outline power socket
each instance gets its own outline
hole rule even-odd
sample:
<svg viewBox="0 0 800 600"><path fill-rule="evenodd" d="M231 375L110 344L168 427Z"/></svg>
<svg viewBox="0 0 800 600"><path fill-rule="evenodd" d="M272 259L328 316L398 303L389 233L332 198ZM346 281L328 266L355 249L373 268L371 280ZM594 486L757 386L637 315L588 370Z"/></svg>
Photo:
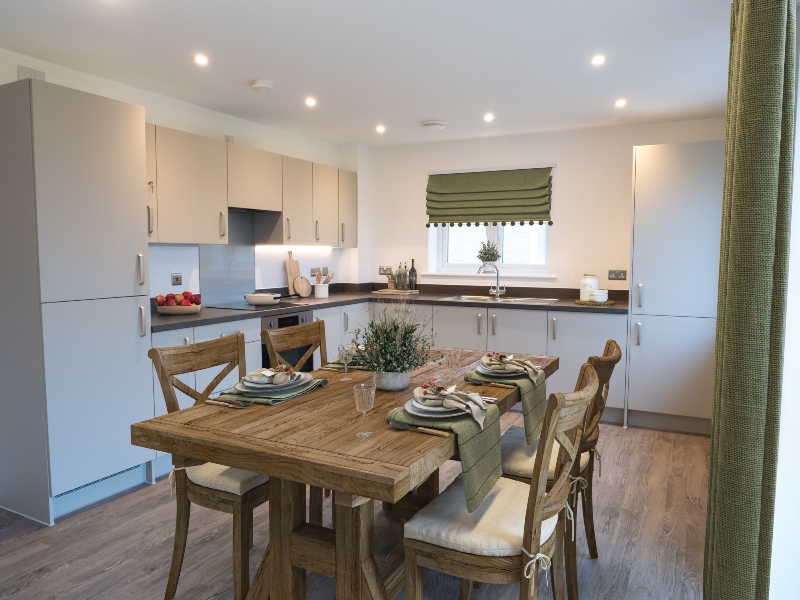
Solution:
<svg viewBox="0 0 800 600"><path fill-rule="evenodd" d="M390 275L392 272L392 267L388 266L379 266L379 275Z"/></svg>
<svg viewBox="0 0 800 600"><path fill-rule="evenodd" d="M627 270L608 270L608 280L627 280Z"/></svg>
<svg viewBox="0 0 800 600"><path fill-rule="evenodd" d="M171 281L173 286L181 286L182 284L182 274L180 273L175 273L171 274Z"/></svg>
<svg viewBox="0 0 800 600"><path fill-rule="evenodd" d="M45 73L41 71L19 65L18 66L18 80L29 79L34 79L42 81L45 81Z"/></svg>

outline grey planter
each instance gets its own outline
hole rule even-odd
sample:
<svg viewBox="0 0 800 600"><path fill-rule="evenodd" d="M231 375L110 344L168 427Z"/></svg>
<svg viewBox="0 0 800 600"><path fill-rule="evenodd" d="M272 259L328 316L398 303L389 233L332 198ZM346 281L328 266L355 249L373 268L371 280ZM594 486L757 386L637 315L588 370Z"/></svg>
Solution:
<svg viewBox="0 0 800 600"><path fill-rule="evenodd" d="M410 381L410 374L409 370L404 372L373 372L373 379L377 389L385 391L399 391L407 388Z"/></svg>

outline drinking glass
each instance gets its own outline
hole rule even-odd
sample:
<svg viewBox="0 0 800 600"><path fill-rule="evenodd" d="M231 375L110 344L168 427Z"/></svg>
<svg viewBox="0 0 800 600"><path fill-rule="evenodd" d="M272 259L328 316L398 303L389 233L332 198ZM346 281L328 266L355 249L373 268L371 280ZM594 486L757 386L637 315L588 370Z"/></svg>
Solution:
<svg viewBox="0 0 800 600"><path fill-rule="evenodd" d="M445 364L447 368L450 372L450 378L454 384L457 384L456 380L456 372L459 367L461 350L450 350L445 355Z"/></svg>
<svg viewBox="0 0 800 600"><path fill-rule="evenodd" d="M352 379L352 378L346 376L348 372L348 367L349 363L353 360L353 345L343 345L339 346L339 350L338 357L340 362L344 365L345 369L345 377L342 378L341 381L348 381Z"/></svg>
<svg viewBox="0 0 800 600"><path fill-rule="evenodd" d="M373 408L375 395L376 385L373 383L362 383L353 387L356 407L358 411L362 412L362 421L364 430L356 434L357 437L362 438L370 436L373 432L366 430L366 426L365 413Z"/></svg>

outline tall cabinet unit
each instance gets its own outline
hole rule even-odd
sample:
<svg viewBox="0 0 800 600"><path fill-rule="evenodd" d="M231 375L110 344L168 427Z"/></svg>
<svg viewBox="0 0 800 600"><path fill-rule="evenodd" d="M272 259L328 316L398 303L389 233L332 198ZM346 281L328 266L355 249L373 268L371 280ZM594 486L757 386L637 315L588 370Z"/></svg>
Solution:
<svg viewBox="0 0 800 600"><path fill-rule="evenodd" d="M628 419L631 424L653 424L654 413L671 417L678 427L704 431L709 430L712 407L714 350L724 162L724 141L635 147L634 219L631 275L631 310L629 330ZM663 425L676 428L671 422L662 420Z"/></svg>
<svg viewBox="0 0 800 600"><path fill-rule="evenodd" d="M4 397L0 431L0 506L42 522L53 523L72 491L154 459L156 453L130 444L130 424L153 416L151 367L148 360L150 317L147 269L148 235L144 121L143 108L34 80L24 80L0 86L0 200L6 212L0 222L0 247L6 260L0 261L0 274L4 283L0 298L0 345L4 359L0 365Z"/></svg>

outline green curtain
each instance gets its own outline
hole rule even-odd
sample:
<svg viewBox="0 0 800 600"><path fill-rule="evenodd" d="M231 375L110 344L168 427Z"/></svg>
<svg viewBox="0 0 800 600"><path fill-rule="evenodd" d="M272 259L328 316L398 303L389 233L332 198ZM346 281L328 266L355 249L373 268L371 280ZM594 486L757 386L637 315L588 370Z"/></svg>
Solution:
<svg viewBox="0 0 800 600"><path fill-rule="evenodd" d="M725 169L715 371L715 380L705 555L704 600L768 599L777 457L786 305L795 101L795 0L734 0L732 5Z"/></svg>
<svg viewBox="0 0 800 600"><path fill-rule="evenodd" d="M426 207L429 220L428 226L442 224L497 224L552 223L550 213L552 190L552 168L537 168L430 175L426 192Z"/></svg>

